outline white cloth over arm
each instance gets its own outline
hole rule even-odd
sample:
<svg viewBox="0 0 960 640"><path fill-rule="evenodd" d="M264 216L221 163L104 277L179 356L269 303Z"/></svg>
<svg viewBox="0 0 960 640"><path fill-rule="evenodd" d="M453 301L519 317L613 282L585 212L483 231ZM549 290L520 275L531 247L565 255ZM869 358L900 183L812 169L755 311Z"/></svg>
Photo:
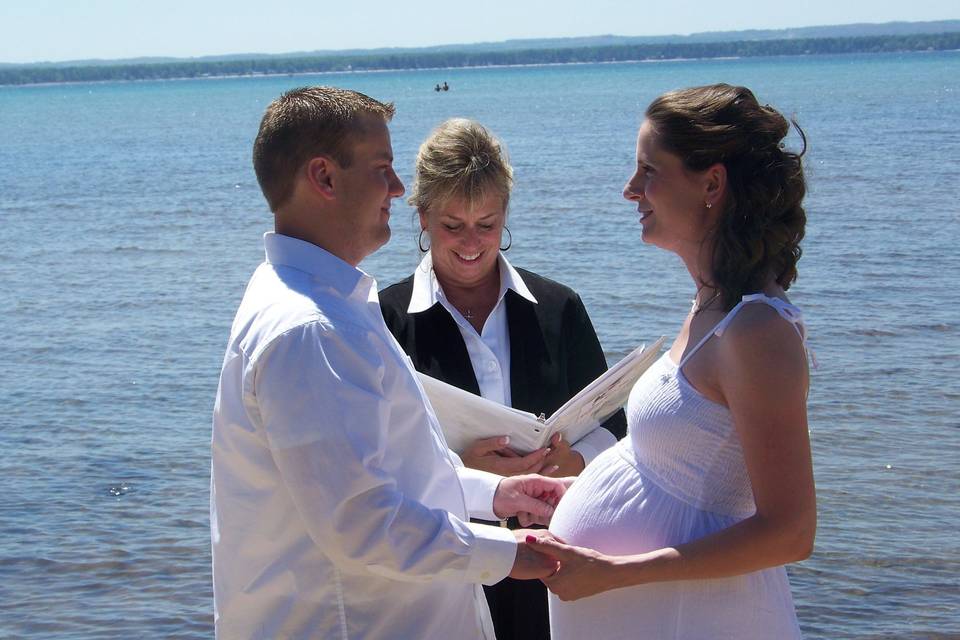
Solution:
<svg viewBox="0 0 960 640"><path fill-rule="evenodd" d="M424 459L448 455L435 436L428 442L416 442L416 449L402 459L389 455L391 448L411 449L404 439L417 437L415 426L410 433L398 433L399 422L391 413L409 414L415 407L404 406L404 398L388 398L389 377L408 376L406 370L388 367L370 343L377 340L363 327L337 326L337 330L317 321L296 328L275 340L259 361L253 384L265 432L282 478L312 538L341 570L357 573L369 572L395 580L452 579L465 582L489 582L501 579L513 564L497 549L503 541L475 535L471 525L442 508L430 508L405 494L397 477L419 474L424 497L429 496L432 470ZM499 562L502 573L494 577L489 564ZM412 474L403 467L416 466Z"/></svg>

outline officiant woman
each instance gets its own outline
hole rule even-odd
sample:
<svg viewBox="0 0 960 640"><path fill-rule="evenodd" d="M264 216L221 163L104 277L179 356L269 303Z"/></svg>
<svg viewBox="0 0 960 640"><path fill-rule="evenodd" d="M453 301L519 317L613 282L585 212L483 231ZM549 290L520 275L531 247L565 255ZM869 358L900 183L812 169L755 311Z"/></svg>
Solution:
<svg viewBox="0 0 960 640"><path fill-rule="evenodd" d="M606 370L606 361L594 329L579 295L568 287L510 264L505 255L514 241L506 223L513 173L502 144L478 122L452 118L435 129L419 149L410 204L417 209L421 230L418 241L424 257L410 277L379 292L385 322L420 372L499 403L546 417ZM506 476L534 472L557 476L578 475L591 460L626 434L622 410L577 442L569 443L555 436L548 447L523 455L511 449L508 435L477 440L460 454L465 465ZM541 582L506 580L485 589L498 637L531 640L549 637L546 593Z"/></svg>

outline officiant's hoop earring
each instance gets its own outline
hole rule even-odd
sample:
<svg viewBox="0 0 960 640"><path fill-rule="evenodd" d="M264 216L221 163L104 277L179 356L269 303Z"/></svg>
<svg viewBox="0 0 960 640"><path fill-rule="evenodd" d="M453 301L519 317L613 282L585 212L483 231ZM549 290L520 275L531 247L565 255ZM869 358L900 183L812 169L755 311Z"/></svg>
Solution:
<svg viewBox="0 0 960 640"><path fill-rule="evenodd" d="M429 243L425 248L423 242L423 238L425 233L425 229L421 229L420 233L418 237L418 246L421 252L424 253L428 252L430 249ZM429 234L427 237L429 241Z"/></svg>
<svg viewBox="0 0 960 640"><path fill-rule="evenodd" d="M509 229L505 224L503 230L507 232L508 238L507 247L500 246L500 250L504 252L508 251L512 245L512 234Z"/></svg>

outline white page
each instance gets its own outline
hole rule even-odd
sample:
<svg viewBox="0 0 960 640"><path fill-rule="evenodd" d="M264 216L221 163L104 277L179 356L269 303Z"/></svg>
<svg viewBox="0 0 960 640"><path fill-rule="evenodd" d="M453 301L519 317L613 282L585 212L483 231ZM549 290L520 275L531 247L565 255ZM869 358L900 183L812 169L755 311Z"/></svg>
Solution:
<svg viewBox="0 0 960 640"><path fill-rule="evenodd" d="M618 410L624 406L635 383L657 358L666 337L662 337L649 347L641 345L588 385L555 412L546 422L550 434L562 431L569 442L575 442L584 436Z"/></svg>
<svg viewBox="0 0 960 640"><path fill-rule="evenodd" d="M442 428L449 448L459 453L477 439L509 435L511 439L510 446L520 451L531 451L544 446L546 426L532 414L499 404L453 386L419 372L418 376L428 396Z"/></svg>
<svg viewBox="0 0 960 640"><path fill-rule="evenodd" d="M574 443L588 433L623 406L635 382L656 359L665 338L662 337L649 348L640 346L591 383L544 422L531 413L504 406L420 373L419 378L442 427L448 446L459 454L476 439L507 435L511 437L510 447L522 453L545 447L553 433L562 432L569 443Z"/></svg>

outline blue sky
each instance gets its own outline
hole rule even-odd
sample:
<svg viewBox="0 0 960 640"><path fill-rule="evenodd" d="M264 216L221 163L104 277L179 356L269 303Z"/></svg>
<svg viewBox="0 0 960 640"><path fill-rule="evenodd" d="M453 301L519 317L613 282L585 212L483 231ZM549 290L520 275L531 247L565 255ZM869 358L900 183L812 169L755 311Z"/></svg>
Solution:
<svg viewBox="0 0 960 640"><path fill-rule="evenodd" d="M757 28L779 28L860 22L918 21L960 18L956 0L913 1L873 0L750 1L730 0L709 3L683 0L652 2L633 0L487 0L483 3L451 0L281 0L253 2L248 0L35 0L0 0L0 62L23 62L149 56L185 57L234 53L275 53L329 49L420 46L515 39L609 34L624 35L657 35Z"/></svg>

